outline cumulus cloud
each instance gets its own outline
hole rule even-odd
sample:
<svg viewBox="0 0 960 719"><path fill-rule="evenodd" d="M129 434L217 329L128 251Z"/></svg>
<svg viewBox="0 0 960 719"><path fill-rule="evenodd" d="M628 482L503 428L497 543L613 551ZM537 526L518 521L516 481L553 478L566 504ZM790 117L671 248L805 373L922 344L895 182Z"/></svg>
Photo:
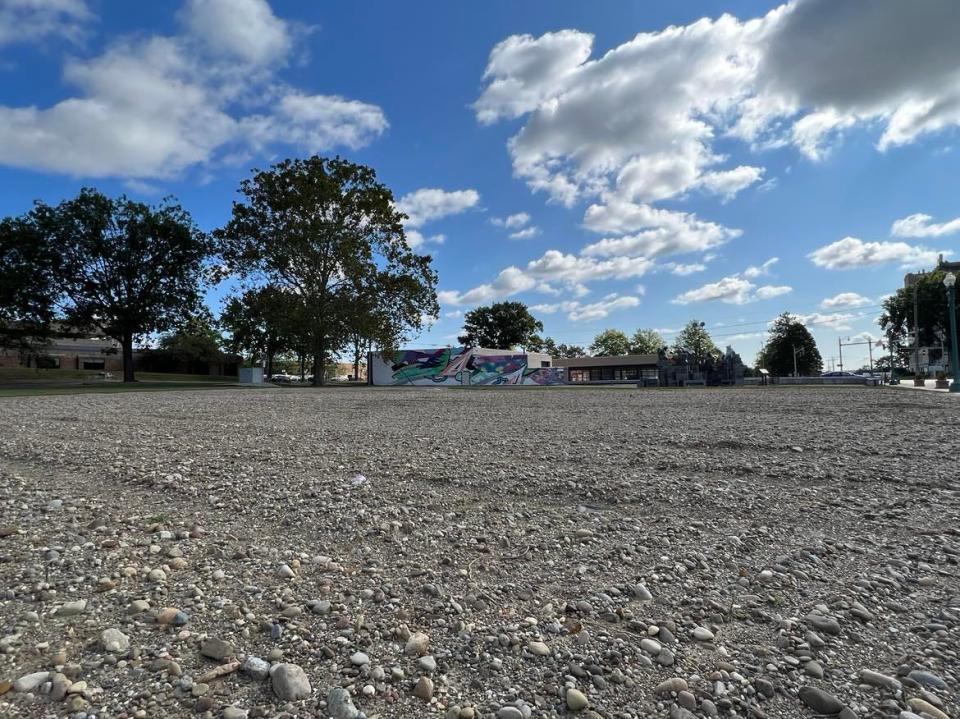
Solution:
<svg viewBox="0 0 960 719"><path fill-rule="evenodd" d="M884 241L868 242L852 237L847 237L819 248L807 255L816 266L832 270L841 270L895 263L904 268L913 268L932 265L936 263L939 254L949 254L897 241Z"/></svg>
<svg viewBox="0 0 960 719"><path fill-rule="evenodd" d="M645 258L618 257L604 260L564 253L557 250L549 250L540 257L527 263L524 269L511 266L504 269L493 282L480 285L464 292L448 291L437 293L442 303L456 305L462 305L504 298L517 293L533 289L550 294L557 292L552 283L562 284L577 297L589 292L583 283L600 280L639 278L653 268L653 262Z"/></svg>
<svg viewBox="0 0 960 719"><path fill-rule="evenodd" d="M903 237L937 237L960 232L960 217L943 223L934 223L931 215L917 213L895 221L892 226L891 232L894 236Z"/></svg>
<svg viewBox="0 0 960 719"><path fill-rule="evenodd" d="M703 251L716 247L741 234L739 230L730 229L712 222L700 220L694 214L656 208L649 205L613 199L604 204L593 204L585 212L584 227L598 233L608 233L621 236L604 238L585 247L582 253L594 256L609 256L622 255L652 257Z"/></svg>
<svg viewBox="0 0 960 719"><path fill-rule="evenodd" d="M834 330L848 330L852 328L852 322L860 318L860 316L850 313L836 312L827 314L819 313L814 313L794 315L798 321L809 326L820 326L827 327Z"/></svg>
<svg viewBox="0 0 960 719"><path fill-rule="evenodd" d="M519 212L508 216L504 218L495 217L490 220L493 225L500 227L504 227L508 229L517 229L525 226L531 221L531 216L525 212Z"/></svg>
<svg viewBox="0 0 960 719"><path fill-rule="evenodd" d="M960 125L960 44L956 40L960 9L953 0L927 0L919 4L892 0L797 0L745 21L728 15L640 34L600 55L593 55L593 35L575 30L509 37L492 49L484 77L484 88L474 107L480 123L522 117L522 126L507 143L514 171L533 190L569 206L582 199L597 197L642 205L679 197L694 189L715 193L725 200L762 179L764 167L723 165L728 159L714 149L717 138L734 137L758 147L792 145L812 160L822 159L846 129L858 126L877 131L878 150L915 141L919 136Z"/></svg>
<svg viewBox="0 0 960 719"><path fill-rule="evenodd" d="M520 240L532 238L540 234L540 229L534 225L520 230L510 233L508 238L515 240Z"/></svg>
<svg viewBox="0 0 960 719"><path fill-rule="evenodd" d="M450 191L437 188L422 188L401 197L397 204L398 209L408 215L407 226L415 228L420 227L426 223L445 217L462 213L476 206L480 200L479 193L473 189Z"/></svg>
<svg viewBox="0 0 960 719"><path fill-rule="evenodd" d="M675 304L685 304L708 301L720 301L725 303L741 305L760 300L770 299L791 292L793 287L782 285L766 285L758 286L750 280L769 273L769 268L777 262L778 258L773 257L759 266L751 266L742 272L731 275L680 294L671 301Z"/></svg>
<svg viewBox="0 0 960 719"><path fill-rule="evenodd" d="M844 309L861 307L873 304L871 299L854 292L842 292L821 301L820 306L825 309Z"/></svg>
<svg viewBox="0 0 960 719"><path fill-rule="evenodd" d="M188 2L178 14L180 33L117 39L100 54L88 59L69 58L63 69L64 81L77 93L46 108L0 106L0 164L89 177L120 177L128 180L169 179L195 167L216 165L279 145L292 146L310 152L341 146L356 149L378 137L388 126L382 110L374 105L337 96L304 93L277 80L276 73L294 48L294 35L289 23L275 16L265 0Z"/></svg>
<svg viewBox="0 0 960 719"><path fill-rule="evenodd" d="M544 314L552 314L559 311L567 313L567 318L571 321L576 322L606 318L613 311L635 307L640 304L640 298L632 296L621 296L615 293L606 296L597 302L586 304L576 301L568 301L557 303L538 304L531 307L532 311Z"/></svg>
<svg viewBox="0 0 960 719"><path fill-rule="evenodd" d="M662 265L663 268L678 276L685 276L706 270L707 266L705 263L681 263L669 262Z"/></svg>
<svg viewBox="0 0 960 719"><path fill-rule="evenodd" d="M46 38L63 38L75 44L81 40L87 28L95 17L84 0L1 0L0 5L0 45L19 43L32 42Z"/></svg>

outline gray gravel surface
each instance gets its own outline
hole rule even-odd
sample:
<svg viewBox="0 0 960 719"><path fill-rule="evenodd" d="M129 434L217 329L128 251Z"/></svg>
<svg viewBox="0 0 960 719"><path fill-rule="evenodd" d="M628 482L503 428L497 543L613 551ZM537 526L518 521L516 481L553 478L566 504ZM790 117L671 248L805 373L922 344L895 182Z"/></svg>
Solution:
<svg viewBox="0 0 960 719"><path fill-rule="evenodd" d="M958 489L960 403L954 398L878 388L669 389L292 389L146 393L0 399L0 717L431 717L672 717L957 717L960 682L960 500Z"/></svg>

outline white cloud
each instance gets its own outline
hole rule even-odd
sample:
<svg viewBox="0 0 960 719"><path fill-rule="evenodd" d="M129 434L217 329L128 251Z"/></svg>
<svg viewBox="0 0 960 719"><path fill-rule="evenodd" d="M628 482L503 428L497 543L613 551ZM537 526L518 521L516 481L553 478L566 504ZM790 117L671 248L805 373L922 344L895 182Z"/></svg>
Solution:
<svg viewBox="0 0 960 719"><path fill-rule="evenodd" d="M913 268L936 264L940 252L920 246L915 246L902 242L888 241L866 242L854 237L847 237L819 248L808 255L812 262L818 266L833 270L840 270L894 263L903 268Z"/></svg>
<svg viewBox="0 0 960 719"><path fill-rule="evenodd" d="M671 301L676 304L687 304L695 302L712 301L718 300L725 303L740 305L759 300L769 299L792 292L792 287L783 285L766 285L758 286L750 280L769 274L769 270L779 259L775 257L769 259L760 266L751 266L742 272L725 277L715 282L705 284L700 287L682 293Z"/></svg>
<svg viewBox="0 0 960 719"><path fill-rule="evenodd" d="M508 216L504 218L499 218L495 217L490 220L493 225L500 227L504 227L510 229L517 229L525 226L531 221L531 216L525 212L519 212Z"/></svg>
<svg viewBox="0 0 960 719"><path fill-rule="evenodd" d="M641 34L593 58L593 35L575 30L509 37L491 49L483 93L474 106L478 119L485 124L503 118L522 118L522 126L507 143L515 174L532 189L569 206L584 198L600 197L644 205L677 197L697 188L728 198L761 179L763 168L746 165L729 168L714 146L718 138L735 137L762 148L791 145L813 160L822 158L845 130L859 126L879 133L879 151L960 124L960 45L957 41L957 9L954 0L930 0L920 3L886 0L858 3L856 11L836 0L798 0L775 8L762 17L742 21L729 15Z"/></svg>
<svg viewBox="0 0 960 719"><path fill-rule="evenodd" d="M275 16L268 5L261 0L189 0L180 15L192 35L199 38L220 54L235 57L244 62L260 65L271 62L284 62L292 48L293 40L288 24Z"/></svg>
<svg viewBox="0 0 960 719"><path fill-rule="evenodd" d="M609 233L622 236L605 238L584 248L583 254L595 256L608 256L621 255L653 257L702 251L716 247L741 234L739 230L727 228L715 223L700 220L693 214L655 208L649 205L612 199L605 204L593 204L585 212L584 224L587 229L600 233Z"/></svg>
<svg viewBox="0 0 960 719"><path fill-rule="evenodd" d="M796 319L802 323L809 326L818 326L827 327L834 330L848 330L852 328L851 323L860 317L855 314L838 312L825 314L819 313L815 313L795 315Z"/></svg>
<svg viewBox="0 0 960 719"><path fill-rule="evenodd" d="M891 232L894 236L903 237L937 237L960 232L960 217L943 223L932 223L933 217L927 214L917 213L895 221L892 226Z"/></svg>
<svg viewBox="0 0 960 719"><path fill-rule="evenodd" d="M445 234L438 234L430 236L424 236L420 231L413 229L405 229L405 235L408 246L413 249L421 248L427 245L442 245L446 240Z"/></svg>
<svg viewBox="0 0 960 719"><path fill-rule="evenodd" d="M520 230L510 233L508 238L516 240L528 239L536 236L540 234L540 229L534 225Z"/></svg>
<svg viewBox="0 0 960 719"><path fill-rule="evenodd" d="M720 196L726 201L731 199L742 190L759 181L763 177L764 168L749 166L740 166L731 170L712 172L704 174L699 181L699 185L705 189Z"/></svg>
<svg viewBox="0 0 960 719"><path fill-rule="evenodd" d="M76 43L82 39L87 27L95 19L85 0L0 0L0 45L31 42L50 37L58 37Z"/></svg>
<svg viewBox="0 0 960 719"><path fill-rule="evenodd" d="M792 292L792 287L783 285L774 286L772 285L765 285L757 288L754 294L757 300L769 299Z"/></svg>
<svg viewBox="0 0 960 719"><path fill-rule="evenodd" d="M589 292L584 283L592 281L641 277L653 268L653 262L645 258L618 257L604 260L564 253L557 250L549 250L540 257L527 263L524 269L511 266L504 269L492 283L482 284L465 292L447 291L437 293L442 303L456 305L464 305L504 298L517 293L533 289L549 294L557 294L551 283L562 283L573 296L581 297Z"/></svg>
<svg viewBox="0 0 960 719"><path fill-rule="evenodd" d="M462 213L475 206L479 203L480 197L478 192L472 189L451 191L435 188L422 188L403 196L397 203L398 209L408 215L407 226L417 228L428 222L445 217Z"/></svg>
<svg viewBox="0 0 960 719"><path fill-rule="evenodd" d="M754 279L758 277L768 275L771 267L779 261L779 257L772 257L759 266L750 266L742 273L745 278Z"/></svg>
<svg viewBox="0 0 960 719"><path fill-rule="evenodd" d="M551 304L541 304L532 306L531 311L547 314L551 314L561 311L567 313L567 318L573 322L592 320L605 318L612 312L639 306L640 299L633 296L620 296L616 294L611 294L597 302L586 304L576 301L569 301Z"/></svg>
<svg viewBox="0 0 960 719"><path fill-rule="evenodd" d="M342 146L357 148L372 141L388 127L380 107L335 96L305 94L278 81L275 75L293 49L289 24L274 15L264 0L246 0L225 4L225 0L189 3L178 15L184 31L172 36L151 35L117 39L100 54L88 59L69 59L64 66L64 82L77 90L76 94L47 108L0 106L0 164L88 177L118 177L126 179L170 179L189 169L231 161L245 161L251 152L266 152L276 145L294 146L308 152ZM220 22L226 12L231 22Z"/></svg>
<svg viewBox="0 0 960 719"><path fill-rule="evenodd" d="M840 309L855 308L864 306L874 304L871 299L853 292L842 292L832 297L826 298L820 302L820 306L825 309Z"/></svg>
<svg viewBox="0 0 960 719"><path fill-rule="evenodd" d="M679 276L685 276L706 270L707 265L703 263L686 263L688 264L669 262L661 266L667 269L673 274Z"/></svg>

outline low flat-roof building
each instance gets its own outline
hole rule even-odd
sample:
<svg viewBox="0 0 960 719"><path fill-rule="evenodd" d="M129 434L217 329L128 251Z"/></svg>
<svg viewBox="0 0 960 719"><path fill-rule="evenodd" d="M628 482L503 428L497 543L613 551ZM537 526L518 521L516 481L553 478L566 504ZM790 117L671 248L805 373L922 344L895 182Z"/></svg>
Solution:
<svg viewBox="0 0 960 719"><path fill-rule="evenodd" d="M554 367L566 368L567 384L592 384L633 382L655 385L659 384L660 370L660 363L658 354L642 354L636 355L571 358L554 358Z"/></svg>

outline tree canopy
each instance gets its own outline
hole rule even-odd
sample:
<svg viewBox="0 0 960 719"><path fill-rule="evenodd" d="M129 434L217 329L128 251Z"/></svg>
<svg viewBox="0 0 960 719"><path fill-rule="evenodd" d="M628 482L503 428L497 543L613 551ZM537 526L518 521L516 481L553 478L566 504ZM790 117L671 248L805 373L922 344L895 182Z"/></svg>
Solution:
<svg viewBox="0 0 960 719"><path fill-rule="evenodd" d="M34 350L48 337L54 316L59 284L56 275L56 257L50 244L44 240L34 219L28 215L23 217L13 217L0 220L0 348L16 348L25 352Z"/></svg>
<svg viewBox="0 0 960 719"><path fill-rule="evenodd" d="M259 277L294 294L304 312L315 369L314 382L323 384L325 360L348 344L358 289L373 299L371 307L378 321L366 323L362 331L385 352L395 348L409 330L419 330L424 317L437 316L436 279L429 256L414 253L407 242L402 224L406 216L396 209L392 192L377 180L374 170L338 157L331 159L315 156L307 159L287 160L242 182L240 190L246 201L234 203L230 222L215 234L228 267L249 279Z"/></svg>
<svg viewBox="0 0 960 719"><path fill-rule="evenodd" d="M170 329L198 307L204 260L209 256L210 244L206 235L198 230L188 213L170 199L155 208L121 197L114 200L93 189L83 189L77 197L53 207L38 201L31 213L3 224L8 243L22 248L25 242L37 243L34 255L40 263L35 277L19 285L20 298L26 297L28 308L31 296L49 303L41 317L48 320L58 308L66 325L85 330L101 332L122 344L124 381L134 381L133 346L135 338ZM45 288L50 279L55 283L53 293L48 295Z"/></svg>
<svg viewBox="0 0 960 719"><path fill-rule="evenodd" d="M478 307L466 313L464 320L463 334L458 338L463 345L474 347L485 347L493 349L512 349L521 346L528 350L539 351L533 348L542 346L543 341L536 334L544 329L542 323L534 317L522 302L508 301L486 306Z"/></svg>
<svg viewBox="0 0 960 719"><path fill-rule="evenodd" d="M941 268L931 272L916 274L914 286L900 288L883 301L883 310L879 322L885 334L892 337L899 346L912 345L911 335L914 329L914 294L916 290L920 346L935 346L940 344L941 338L946 346L950 346L950 327L947 301L943 280L946 273Z"/></svg>
<svg viewBox="0 0 960 719"><path fill-rule="evenodd" d="M653 329L645 329L641 328L636 330L630 339L630 354L657 354L666 344L661 334Z"/></svg>
<svg viewBox="0 0 960 719"><path fill-rule="evenodd" d="M794 353L796 353L796 369L800 376L818 375L822 370L822 359L813 337L804 324L788 313L783 313L777 318L769 331L767 340L757 359L757 366L769 370L771 374L778 376L788 376L794 374Z"/></svg>
<svg viewBox="0 0 960 719"><path fill-rule="evenodd" d="M677 335L673 347L677 350L686 350L692 353L695 361L698 365L703 363L709 358L716 359L722 356L722 353L714 343L709 333L705 328L705 323L692 318Z"/></svg>
<svg viewBox="0 0 960 719"><path fill-rule="evenodd" d="M630 353L630 340L623 331L614 329L606 329L595 336L589 348L591 356L615 356L626 355Z"/></svg>

